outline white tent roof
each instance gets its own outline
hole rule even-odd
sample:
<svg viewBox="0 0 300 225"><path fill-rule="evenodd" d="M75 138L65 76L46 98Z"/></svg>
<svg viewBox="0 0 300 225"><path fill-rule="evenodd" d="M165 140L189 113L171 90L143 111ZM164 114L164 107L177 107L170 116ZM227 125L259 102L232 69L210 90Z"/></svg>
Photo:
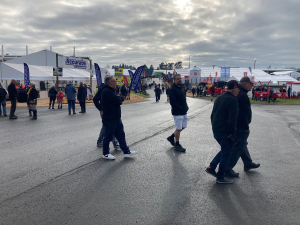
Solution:
<svg viewBox="0 0 300 225"><path fill-rule="evenodd" d="M24 80L24 65L22 64L6 63L0 63L1 67L1 74L0 79L5 80L9 80L13 79L20 80ZM41 81L48 80L56 80L56 77L53 76L53 67L28 65L29 66L30 76L30 80L37 80ZM89 80L90 78L90 72L82 69L77 69L63 68L63 76L58 78L60 79L58 80ZM101 68L102 79L103 81L106 74L111 74L105 69ZM96 77L94 75L93 80L96 80Z"/></svg>

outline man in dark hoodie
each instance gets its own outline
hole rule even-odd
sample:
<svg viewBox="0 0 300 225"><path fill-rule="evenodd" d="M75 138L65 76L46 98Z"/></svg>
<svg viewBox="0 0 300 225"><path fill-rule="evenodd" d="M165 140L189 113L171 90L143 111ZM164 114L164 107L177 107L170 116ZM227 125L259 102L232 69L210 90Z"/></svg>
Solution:
<svg viewBox="0 0 300 225"><path fill-rule="evenodd" d="M239 92L238 81L232 80L227 83L228 88L227 92L217 97L215 101L211 116L211 120L213 133L214 137L220 145L221 149L208 166L205 171L211 175L217 178L215 183L222 184L229 184L233 182L233 181L225 178L225 171L229 161L235 140L234 138L236 129L238 110L238 102L236 97ZM216 168L219 163L219 168L218 173L215 172Z"/></svg>
<svg viewBox="0 0 300 225"><path fill-rule="evenodd" d="M103 89L105 86L105 84L102 84L99 88L96 94L93 99L94 104L96 108L100 111L100 116L102 120L103 110L103 106L101 101L101 97ZM105 127L102 125L99 136L97 142L97 146L99 147L103 147L103 140L105 133ZM112 140L115 150L120 150L120 147L118 142L115 137L114 135Z"/></svg>
<svg viewBox="0 0 300 225"><path fill-rule="evenodd" d="M248 143L247 140L250 134L249 125L251 122L252 117L251 104L248 97L247 93L252 90L253 84L256 82L251 81L249 77L245 76L240 81L241 88L239 93L237 96L239 110L237 122L237 127L235 139L236 141L234 145L232 150L232 154L227 167L225 175L233 177L238 177L240 173L236 173L233 169L240 157L241 157L244 164L244 170L246 171L257 168L261 165L258 163L253 163L249 151L247 147Z"/></svg>
<svg viewBox="0 0 300 225"><path fill-rule="evenodd" d="M85 86L84 88L83 82L80 82L80 87L78 89L77 99L79 102L81 109L82 110L78 113L86 113L86 106L85 103L86 105L87 90Z"/></svg>
<svg viewBox="0 0 300 225"><path fill-rule="evenodd" d="M75 99L76 89L72 83L72 81L68 81L70 82L66 85L65 89L65 93L67 96L68 103L69 115L71 115L71 109L73 109L73 114L76 114L75 109Z"/></svg>
<svg viewBox="0 0 300 225"><path fill-rule="evenodd" d="M186 102L186 98L185 93L181 86L182 86L181 74L176 74L174 77L175 82L172 86L169 94L170 104L172 108L171 110L174 120L175 124L175 128L176 128L173 134L166 139L174 146L176 151L183 152L187 150L181 146L179 142L180 135L181 131L187 127L187 120L188 122L187 112L189 108ZM175 142L174 140L175 137Z"/></svg>
<svg viewBox="0 0 300 225"><path fill-rule="evenodd" d="M17 98L18 96L16 86L16 80L14 79L12 79L11 83L8 87L9 99L11 103L10 115L9 119L16 119L19 117L15 116L16 106Z"/></svg>
<svg viewBox="0 0 300 225"><path fill-rule="evenodd" d="M121 100L121 97L116 95L115 90L117 84L115 79L111 76L107 76L105 79L105 85L102 92L101 99L103 110L102 121L105 128L105 133L103 141L103 159L115 159L115 157L109 153L109 144L112 140L114 135L116 137L124 154L124 157L129 157L136 153L135 151L130 151L126 143L125 134L123 124L121 118L121 107L124 96Z"/></svg>
<svg viewBox="0 0 300 225"><path fill-rule="evenodd" d="M49 91L48 93L50 98L49 106L48 110L49 109L51 108L51 102L52 104L52 109L54 109L54 106L57 94L57 90L56 90L55 86L52 86Z"/></svg>
<svg viewBox="0 0 300 225"><path fill-rule="evenodd" d="M156 98L156 102L159 102L161 93L162 92L160 88L160 83L159 86L158 84L154 90Z"/></svg>

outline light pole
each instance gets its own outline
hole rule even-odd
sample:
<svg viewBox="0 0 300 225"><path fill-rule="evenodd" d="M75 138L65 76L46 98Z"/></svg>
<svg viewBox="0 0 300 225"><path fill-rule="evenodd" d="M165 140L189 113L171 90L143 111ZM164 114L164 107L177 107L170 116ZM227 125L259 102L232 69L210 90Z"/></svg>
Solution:
<svg viewBox="0 0 300 225"><path fill-rule="evenodd" d="M256 59L255 57L254 62L254 68L255 70Z"/></svg>
<svg viewBox="0 0 300 225"><path fill-rule="evenodd" d="M190 68L190 60L191 54L189 57L189 70Z"/></svg>

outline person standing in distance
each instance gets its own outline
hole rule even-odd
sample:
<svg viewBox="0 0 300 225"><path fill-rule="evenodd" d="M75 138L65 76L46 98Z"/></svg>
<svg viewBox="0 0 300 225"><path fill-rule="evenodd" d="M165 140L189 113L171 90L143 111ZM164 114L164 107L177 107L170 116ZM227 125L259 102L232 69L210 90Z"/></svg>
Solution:
<svg viewBox="0 0 300 225"><path fill-rule="evenodd" d="M67 95L68 107L69 111L69 115L71 115L71 109L73 109L73 114L76 114L75 109L75 99L76 89L72 83L72 81L68 81L70 82L66 85L65 90L65 94Z"/></svg>
<svg viewBox="0 0 300 225"><path fill-rule="evenodd" d="M238 102L236 97L239 92L238 81L232 80L227 83L228 89L225 93L217 97L214 104L211 116L211 120L213 133L214 137L220 145L221 149L208 166L205 171L211 175L217 178L215 183L222 184L229 184L233 182L233 181L225 178L225 171L231 156L232 150L235 140L234 138L235 134L237 121L238 111ZM218 173L215 172L216 168L219 163L219 168Z"/></svg>
<svg viewBox="0 0 300 225"><path fill-rule="evenodd" d="M182 86L181 74L176 74L174 77L175 82L172 86L169 92L169 96L170 104L172 108L171 110L175 123L175 127L176 129L172 135L167 138L167 139L171 144L171 145L175 146L175 150L180 152L184 152L187 150L181 146L179 142L180 135L181 131L187 127L188 115L187 117L188 106L186 102L186 98L185 93L181 86ZM174 140L175 137L175 142Z"/></svg>
<svg viewBox="0 0 300 225"><path fill-rule="evenodd" d="M80 82L80 87L78 89L77 100L78 100L80 104L81 110L79 113L86 113L86 107L85 103L86 105L87 89L83 86L83 82Z"/></svg>
<svg viewBox="0 0 300 225"><path fill-rule="evenodd" d="M0 116L2 115L1 104L3 109L3 115L6 117L7 116L6 111L6 97L7 93L5 89L2 86L0 82Z"/></svg>
<svg viewBox="0 0 300 225"><path fill-rule="evenodd" d="M240 157L241 157L244 164L244 170L247 171L251 169L257 168L261 165L258 163L253 163L249 151L247 147L248 143L247 140L250 134L249 125L251 122L252 117L251 104L248 97L247 93L252 90L253 85L254 81L251 81L249 77L245 76L240 81L241 88L239 93L237 96L239 110L237 122L237 127L235 139L236 141L234 145L232 150L232 154L227 167L226 171L225 176L238 177L240 173L236 173L233 169Z"/></svg>
<svg viewBox="0 0 300 225"><path fill-rule="evenodd" d="M13 79L12 78L11 83L8 87L9 99L11 103L10 115L9 119L16 119L19 117L15 116L15 115L17 99L18 96L16 86L16 81L17 80Z"/></svg>
<svg viewBox="0 0 300 225"><path fill-rule="evenodd" d="M130 151L126 143L125 134L123 124L121 118L121 109L122 101L124 101L124 96L122 100L121 97L116 95L115 90L117 84L115 79L111 76L107 76L105 79L105 85L102 92L101 99L103 110L102 121L105 128L105 134L103 140L103 158L112 160L116 158L109 153L109 144L112 140L114 135L116 137L124 154L124 157L129 157L137 152L133 151Z"/></svg>
<svg viewBox="0 0 300 225"><path fill-rule="evenodd" d="M160 85L157 85L154 90L156 99L156 102L159 102L161 93Z"/></svg>

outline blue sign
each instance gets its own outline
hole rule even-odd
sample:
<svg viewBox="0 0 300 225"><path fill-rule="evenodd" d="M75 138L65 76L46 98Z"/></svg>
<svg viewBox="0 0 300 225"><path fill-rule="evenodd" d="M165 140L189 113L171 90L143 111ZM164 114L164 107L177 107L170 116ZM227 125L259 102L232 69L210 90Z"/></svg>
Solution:
<svg viewBox="0 0 300 225"><path fill-rule="evenodd" d="M144 66L139 66L141 67L138 67L133 76L133 80L132 78L131 83L129 90L133 89L131 88L134 87L134 91L136 91L137 90L141 75L144 69Z"/></svg>
<svg viewBox="0 0 300 225"><path fill-rule="evenodd" d="M230 67L221 67L221 77L228 77L229 79L230 75Z"/></svg>
<svg viewBox="0 0 300 225"><path fill-rule="evenodd" d="M26 89L29 85L29 81L30 77L29 79L30 75L29 72L29 68L27 64L25 62L24 65L24 81L25 87Z"/></svg>
<svg viewBox="0 0 300 225"><path fill-rule="evenodd" d="M102 85L101 71L99 65L96 63L94 63L95 68L96 78L98 87L99 89Z"/></svg>
<svg viewBox="0 0 300 225"><path fill-rule="evenodd" d="M86 62L82 60L79 60L71 59L67 57L66 60L66 65L72 65L76 68L80 68L85 69L87 68Z"/></svg>

